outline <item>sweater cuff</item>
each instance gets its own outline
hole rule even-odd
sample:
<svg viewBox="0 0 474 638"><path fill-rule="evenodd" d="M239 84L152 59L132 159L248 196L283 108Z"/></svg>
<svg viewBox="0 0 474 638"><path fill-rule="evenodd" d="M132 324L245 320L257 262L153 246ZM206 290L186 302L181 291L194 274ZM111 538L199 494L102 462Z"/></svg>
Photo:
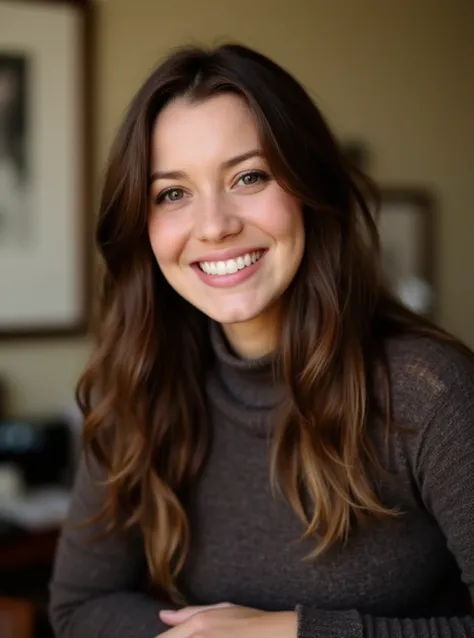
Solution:
<svg viewBox="0 0 474 638"><path fill-rule="evenodd" d="M321 610L308 606L298 605L296 608L297 618L297 638L363 638L363 628L360 616L356 610L340 611Z"/></svg>

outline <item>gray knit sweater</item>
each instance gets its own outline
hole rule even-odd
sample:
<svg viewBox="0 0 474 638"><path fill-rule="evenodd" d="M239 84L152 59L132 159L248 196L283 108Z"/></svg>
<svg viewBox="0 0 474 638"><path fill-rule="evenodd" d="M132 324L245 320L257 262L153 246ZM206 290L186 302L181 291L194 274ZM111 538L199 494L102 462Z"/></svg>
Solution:
<svg viewBox="0 0 474 638"><path fill-rule="evenodd" d="M405 513L400 519L374 523L366 529L356 531L345 546L339 546L311 562L302 560L314 546L314 541L299 542L303 525L283 498L271 495L268 474L268 441L282 389L272 381L271 356L252 362L239 360L229 352L218 330L212 332L217 361L208 382L214 443L189 510L192 529L192 546L180 583L191 604L211 604L225 601L266 610L298 610L298 638L465 638L474 636L474 619L469 613L474 596L474 369L449 348L425 339L395 340L388 345L395 420L411 426L412 432L393 430L387 453L379 436L381 461L395 474L395 481L380 481L376 488L384 504L399 506ZM136 529L125 539L118 534L98 542L88 542L93 531L66 526L60 542L51 588L51 615L57 638L153 638L167 628L158 619L158 610L171 606L154 598L141 587L147 576L141 534ZM84 520L96 512L103 499L102 488L96 485L100 472L93 468L91 476L83 463L77 475L70 513L70 521Z"/></svg>

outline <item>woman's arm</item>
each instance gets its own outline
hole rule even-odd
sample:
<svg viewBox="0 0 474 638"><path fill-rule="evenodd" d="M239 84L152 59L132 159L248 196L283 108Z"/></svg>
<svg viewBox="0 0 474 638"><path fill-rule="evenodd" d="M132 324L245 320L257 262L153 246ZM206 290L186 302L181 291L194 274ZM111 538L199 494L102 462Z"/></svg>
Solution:
<svg viewBox="0 0 474 638"><path fill-rule="evenodd" d="M91 457L89 466L82 460L75 482L69 516L59 542L50 589L50 618L57 638L153 638L166 627L159 620L159 610L171 606L160 603L140 590L147 572L141 535L135 530L126 536L116 532L97 541L97 535L105 530L100 524L78 528L77 523L83 522L99 512L103 503L105 488L98 484L104 477L95 461Z"/></svg>
<svg viewBox="0 0 474 638"><path fill-rule="evenodd" d="M409 618L383 618L360 614L355 611L323 611L301 606L298 610L298 628L297 638L420 638L471 638L474 634L474 617L468 615L460 617L440 617L413 619Z"/></svg>
<svg viewBox="0 0 474 638"><path fill-rule="evenodd" d="M474 593L474 370L472 365L457 358L446 358L438 362L444 370L426 370L424 374L421 368L419 373L424 379L413 379L413 384L431 382L437 386L436 396L431 405L426 423L413 438L406 438L413 473L413 477L424 505L434 518L446 538L447 546L454 556L459 567L461 577L470 595L471 609L466 609L464 616L452 617L436 617L436 609L431 618L408 619L404 618L382 618L361 614L355 610L341 611L321 611L303 606L298 608L298 638L326 638L333 636L352 638L466 638L474 636L474 616L468 614L473 611Z"/></svg>

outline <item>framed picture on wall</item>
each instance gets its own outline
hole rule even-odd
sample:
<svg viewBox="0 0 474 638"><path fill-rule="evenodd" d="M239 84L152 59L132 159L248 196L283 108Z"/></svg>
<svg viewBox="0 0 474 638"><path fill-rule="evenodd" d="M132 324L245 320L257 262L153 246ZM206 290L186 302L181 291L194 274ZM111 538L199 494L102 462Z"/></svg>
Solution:
<svg viewBox="0 0 474 638"><path fill-rule="evenodd" d="M88 287L87 222L89 206L89 186L91 127L89 98L90 12L88 2L60 0L54 2L21 0L9 1L0 0L0 324L0 337L45 336L79 333L86 329L88 310Z"/></svg>
<svg viewBox="0 0 474 638"><path fill-rule="evenodd" d="M436 296L434 276L434 237L435 231L434 204L431 195L423 189L411 188L390 188L384 187L381 191L382 198L378 221L382 250L383 267L390 286L399 299L407 306L416 311L432 318L435 310Z"/></svg>

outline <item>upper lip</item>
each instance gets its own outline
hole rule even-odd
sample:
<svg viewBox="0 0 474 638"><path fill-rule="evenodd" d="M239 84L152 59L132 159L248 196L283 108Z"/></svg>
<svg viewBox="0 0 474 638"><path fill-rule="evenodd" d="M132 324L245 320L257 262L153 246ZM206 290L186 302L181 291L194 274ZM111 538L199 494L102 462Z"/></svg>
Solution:
<svg viewBox="0 0 474 638"><path fill-rule="evenodd" d="M191 263L216 262L221 261L225 261L239 257L244 255L248 253L259 252L266 250L261 247L256 247L252 248L235 248L218 251L213 252L203 256L195 260Z"/></svg>

